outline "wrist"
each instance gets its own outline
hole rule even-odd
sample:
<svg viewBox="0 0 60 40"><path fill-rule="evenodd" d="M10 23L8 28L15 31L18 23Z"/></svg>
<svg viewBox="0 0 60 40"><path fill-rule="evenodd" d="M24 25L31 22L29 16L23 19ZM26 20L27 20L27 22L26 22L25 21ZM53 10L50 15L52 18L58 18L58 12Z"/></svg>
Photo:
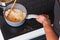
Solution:
<svg viewBox="0 0 60 40"><path fill-rule="evenodd" d="M47 21L45 21L41 24L43 24L43 26L51 26L51 23Z"/></svg>

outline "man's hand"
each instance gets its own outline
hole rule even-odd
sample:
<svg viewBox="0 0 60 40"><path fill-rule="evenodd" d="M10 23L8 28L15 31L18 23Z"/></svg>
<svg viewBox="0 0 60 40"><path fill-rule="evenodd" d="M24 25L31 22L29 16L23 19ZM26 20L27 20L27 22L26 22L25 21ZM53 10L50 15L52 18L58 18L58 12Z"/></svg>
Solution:
<svg viewBox="0 0 60 40"><path fill-rule="evenodd" d="M41 14L43 15L37 15L36 19L39 23L44 24L52 25L51 24L51 23L49 19L49 16L45 14Z"/></svg>
<svg viewBox="0 0 60 40"><path fill-rule="evenodd" d="M54 31L51 25L51 21L50 23L49 16L44 14L43 14L41 15L37 15L36 19L39 23L43 24L44 30L46 34L46 39L49 40L58 40L58 37Z"/></svg>

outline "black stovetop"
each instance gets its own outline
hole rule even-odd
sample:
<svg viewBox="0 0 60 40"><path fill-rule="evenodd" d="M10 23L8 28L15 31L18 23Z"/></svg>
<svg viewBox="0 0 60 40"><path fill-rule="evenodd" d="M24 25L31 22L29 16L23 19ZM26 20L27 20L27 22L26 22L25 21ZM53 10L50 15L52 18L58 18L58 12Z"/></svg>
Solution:
<svg viewBox="0 0 60 40"><path fill-rule="evenodd" d="M33 31L37 29L42 28L42 25L39 23L34 19L26 20L24 24L17 28L12 27L7 24L4 19L3 16L1 16L0 19L0 24L3 35L5 40L18 36L29 32ZM17 0L17 2L25 6L27 10L27 13L30 14L43 14L41 13L46 14L48 14L50 17L52 23L53 23L54 17L54 11L53 13L54 9L54 0L45 0L47 1L43 0L32 0L34 1L30 0L19 0L21 1ZM2 13L1 11L1 14L0 15L2 15ZM7 5L8 5L8 4L7 3Z"/></svg>
<svg viewBox="0 0 60 40"><path fill-rule="evenodd" d="M16 28L9 26L5 21L3 17L0 17L2 25L1 23L1 26L2 32L5 39L5 40L18 36L29 32L37 29L42 28L42 27L43 26L34 19L26 20L24 24Z"/></svg>

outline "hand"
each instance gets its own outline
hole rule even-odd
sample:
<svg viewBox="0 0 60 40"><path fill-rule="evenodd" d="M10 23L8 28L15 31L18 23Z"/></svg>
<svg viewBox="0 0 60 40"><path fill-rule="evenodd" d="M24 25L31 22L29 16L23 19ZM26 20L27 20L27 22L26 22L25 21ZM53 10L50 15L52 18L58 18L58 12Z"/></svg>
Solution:
<svg viewBox="0 0 60 40"><path fill-rule="evenodd" d="M51 23L49 19L49 16L45 14L41 14L43 15L37 15L36 18L37 21L42 24L46 24L51 25Z"/></svg>

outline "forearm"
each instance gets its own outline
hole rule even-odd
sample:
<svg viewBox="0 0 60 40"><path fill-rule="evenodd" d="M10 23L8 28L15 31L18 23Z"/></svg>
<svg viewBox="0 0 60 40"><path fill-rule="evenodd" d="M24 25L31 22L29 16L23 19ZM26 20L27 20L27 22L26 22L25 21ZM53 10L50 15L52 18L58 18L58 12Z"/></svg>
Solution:
<svg viewBox="0 0 60 40"><path fill-rule="evenodd" d="M58 37L55 33L52 27L51 26L51 25L44 23L46 24L43 24L46 35L47 40L58 40Z"/></svg>
<svg viewBox="0 0 60 40"><path fill-rule="evenodd" d="M36 19L39 23L43 24L44 29L45 31L47 40L58 40L58 38L53 29L51 26L51 21L50 23L49 16L47 15L42 14L44 15L38 15Z"/></svg>

